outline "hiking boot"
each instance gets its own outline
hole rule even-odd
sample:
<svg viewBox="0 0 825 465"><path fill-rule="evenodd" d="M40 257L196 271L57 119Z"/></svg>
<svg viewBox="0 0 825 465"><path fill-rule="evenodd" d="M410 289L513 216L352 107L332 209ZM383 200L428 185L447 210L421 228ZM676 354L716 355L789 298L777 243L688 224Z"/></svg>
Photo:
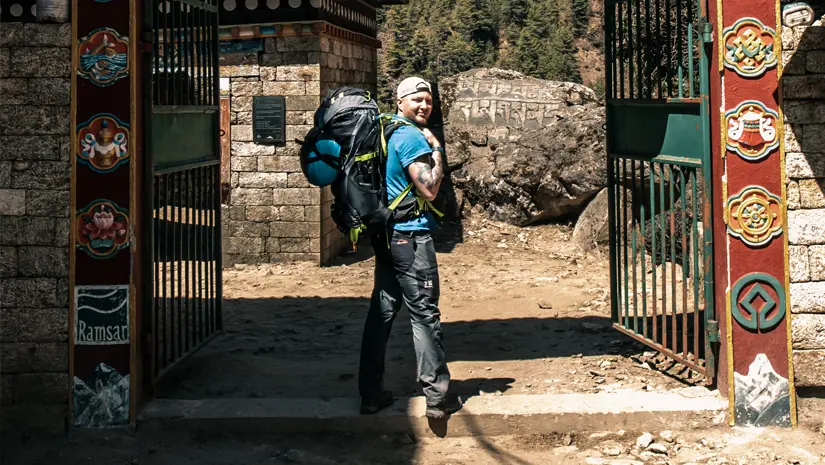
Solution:
<svg viewBox="0 0 825 465"><path fill-rule="evenodd" d="M384 390L380 395L372 397L362 397L360 412L362 414L375 414L381 410L390 406L394 403L395 400L391 391Z"/></svg>
<svg viewBox="0 0 825 465"><path fill-rule="evenodd" d="M447 399L441 404L434 406L428 405L426 411L426 417L433 419L442 419L460 410L463 406L462 400L456 395L448 395Z"/></svg>

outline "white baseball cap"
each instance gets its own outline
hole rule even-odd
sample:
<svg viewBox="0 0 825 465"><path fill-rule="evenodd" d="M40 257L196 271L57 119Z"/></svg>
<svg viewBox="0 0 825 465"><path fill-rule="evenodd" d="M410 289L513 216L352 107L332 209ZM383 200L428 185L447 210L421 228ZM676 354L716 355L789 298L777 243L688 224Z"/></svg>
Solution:
<svg viewBox="0 0 825 465"><path fill-rule="evenodd" d="M409 77L400 82L397 88L397 98L399 99L418 92L424 91L432 93L431 86L428 82L419 77Z"/></svg>

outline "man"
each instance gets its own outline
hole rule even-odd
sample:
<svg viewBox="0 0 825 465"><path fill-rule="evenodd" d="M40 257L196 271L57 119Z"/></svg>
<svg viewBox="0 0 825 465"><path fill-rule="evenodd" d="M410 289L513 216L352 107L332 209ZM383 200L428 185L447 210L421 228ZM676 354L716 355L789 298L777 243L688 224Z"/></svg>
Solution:
<svg viewBox="0 0 825 465"><path fill-rule="evenodd" d="M426 416L437 420L461 408L460 400L455 396L448 396L450 376L442 344L442 332L438 304L440 291L435 249L430 232L436 226L432 212L426 211L408 221L394 224L389 232L372 237L376 256L375 281L362 341L359 378L359 390L362 398L361 413L372 414L391 405L394 401L392 393L383 389L383 381L386 347L392 324L403 303L407 306L411 319L419 380L427 401ZM431 85L422 79L413 77L403 80L397 88L397 117L409 123L396 129L387 144L387 197L391 201L401 194L412 183L414 188L407 193L431 202L437 195L444 176L443 148L426 126L432 111Z"/></svg>

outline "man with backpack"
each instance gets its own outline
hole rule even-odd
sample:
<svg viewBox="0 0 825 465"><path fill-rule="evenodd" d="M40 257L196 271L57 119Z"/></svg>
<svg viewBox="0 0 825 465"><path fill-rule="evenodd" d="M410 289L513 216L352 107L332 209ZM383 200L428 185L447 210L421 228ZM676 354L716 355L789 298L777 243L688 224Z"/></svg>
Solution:
<svg viewBox="0 0 825 465"><path fill-rule="evenodd" d="M401 82L397 89L397 114L393 119L401 124L391 134L386 147L386 195L397 206L402 200L414 198L420 207L412 219L389 224L387 232L372 234L372 242L376 256L374 286L362 341L359 378L359 389L362 399L361 414L373 414L395 402L392 393L383 389L386 346L394 319L403 304L407 306L411 319L419 380L427 401L426 416L435 419L443 418L461 408L461 401L455 396L448 396L450 376L442 343L442 330L438 305L440 290L435 248L430 232L436 227L431 201L437 196L444 174L443 148L434 135L425 127L432 112L432 95L430 83L413 76Z"/></svg>

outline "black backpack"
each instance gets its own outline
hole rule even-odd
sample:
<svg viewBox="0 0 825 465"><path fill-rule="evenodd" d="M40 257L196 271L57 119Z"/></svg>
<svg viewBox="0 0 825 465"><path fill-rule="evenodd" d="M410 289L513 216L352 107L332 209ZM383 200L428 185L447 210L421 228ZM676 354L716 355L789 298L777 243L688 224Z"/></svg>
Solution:
<svg viewBox="0 0 825 465"><path fill-rule="evenodd" d="M334 199L331 211L331 216L340 230L349 235L354 247L361 233L367 231L371 233L387 231L393 223L403 222L418 217L427 206L414 196L408 195L412 188L412 183L395 199L388 201L386 187L386 173L387 143L395 130L402 126L412 124L388 114L381 114L376 103L369 92L359 88L343 87L329 92L314 115L315 126L310 130L302 143L300 159L303 172L310 183L319 186L330 185Z"/></svg>

